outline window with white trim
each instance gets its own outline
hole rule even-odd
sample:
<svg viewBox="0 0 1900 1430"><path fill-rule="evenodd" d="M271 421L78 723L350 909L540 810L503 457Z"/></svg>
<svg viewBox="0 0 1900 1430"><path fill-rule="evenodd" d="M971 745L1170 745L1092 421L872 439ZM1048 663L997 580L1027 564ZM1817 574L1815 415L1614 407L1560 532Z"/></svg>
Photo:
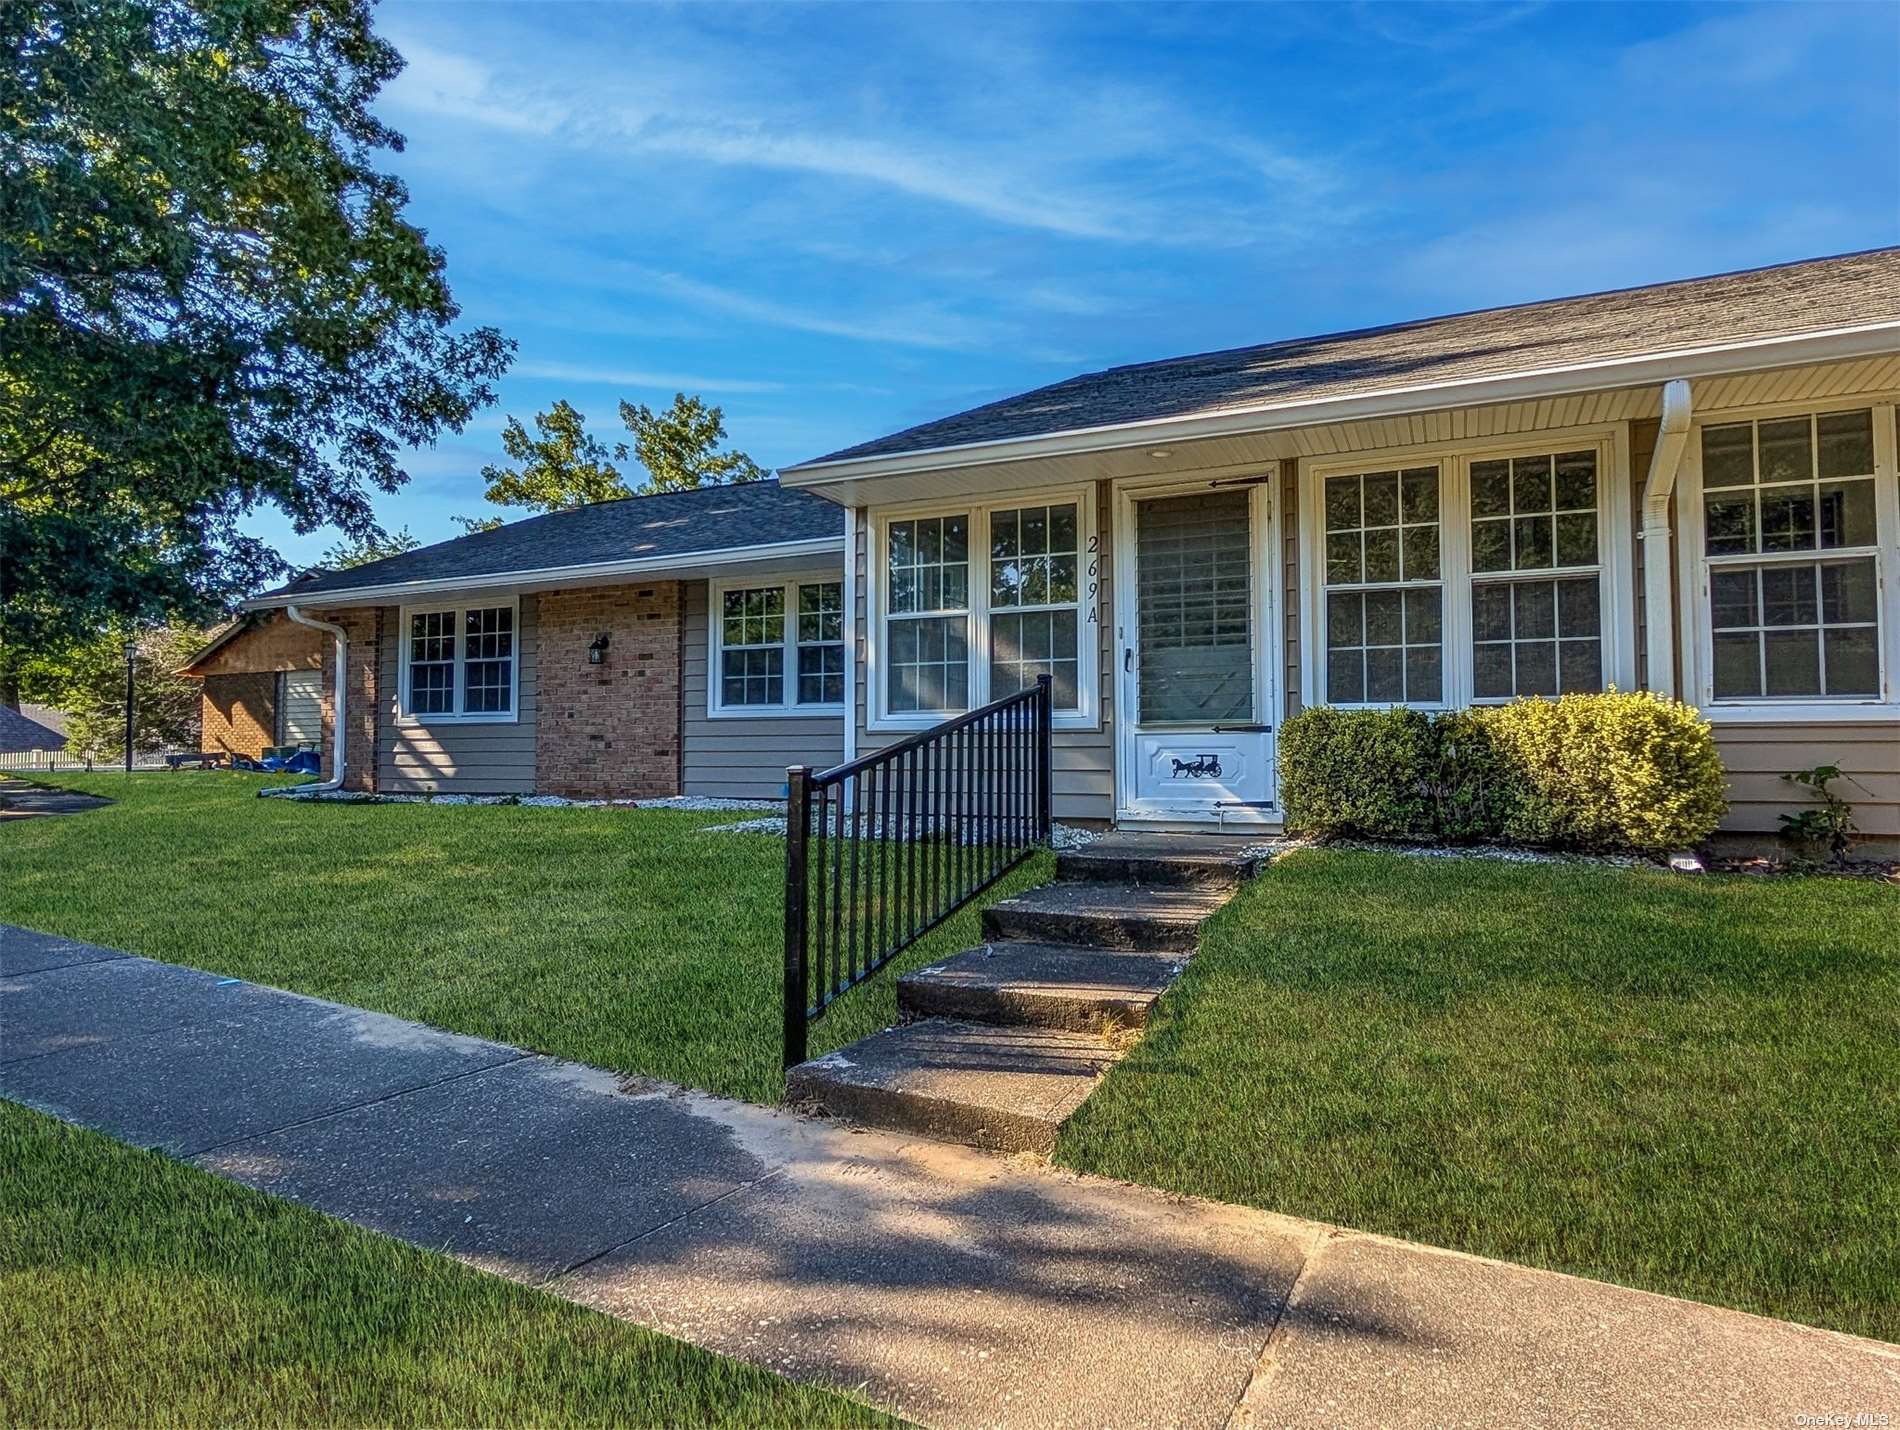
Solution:
<svg viewBox="0 0 1900 1430"><path fill-rule="evenodd" d="M407 611L401 709L410 718L497 720L514 718L516 689L516 607L509 605Z"/></svg>
<svg viewBox="0 0 1900 1430"><path fill-rule="evenodd" d="M1312 699L1334 705L1450 707L1633 683L1633 649L1619 633L1629 621L1630 508L1625 441L1615 428L1588 428L1514 441L1437 445L1363 464L1317 464L1307 472L1303 551L1317 589L1303 620Z"/></svg>
<svg viewBox="0 0 1900 1430"><path fill-rule="evenodd" d="M1334 704L1439 704L1443 698L1443 595L1440 538L1441 471L1437 465L1327 476L1323 482L1326 700Z"/></svg>
<svg viewBox="0 0 1900 1430"><path fill-rule="evenodd" d="M877 675L874 718L902 725L926 724L1030 687L1044 674L1051 678L1054 709L1073 724L1094 719L1091 691L1098 629L1093 617L1099 558L1086 494L1079 493L923 515L897 515L874 522Z"/></svg>
<svg viewBox="0 0 1900 1430"><path fill-rule="evenodd" d="M798 619L797 642L798 678L797 703L802 704L839 704L843 703L844 664L842 583L838 582L801 583L798 588Z"/></svg>
<svg viewBox="0 0 1900 1430"><path fill-rule="evenodd" d="M838 581L781 581L711 586L710 671L707 706L711 714L789 714L804 710L835 710L843 704L844 664L842 583Z"/></svg>
<svg viewBox="0 0 1900 1430"><path fill-rule="evenodd" d="M1040 675L1051 675L1054 709L1074 711L1078 703L1081 562L1076 503L996 510L989 513L990 562L989 617L990 662L988 698L993 701L1035 684Z"/></svg>
<svg viewBox="0 0 1900 1430"><path fill-rule="evenodd" d="M1708 689L1713 702L1867 700L1881 695L1880 507L1872 409L1811 413L1708 425L1701 429L1701 503L1703 554L1707 573Z"/></svg>
<svg viewBox="0 0 1900 1430"><path fill-rule="evenodd" d="M728 589L722 593L719 679L722 705L729 707L784 705L785 587L774 586Z"/></svg>
<svg viewBox="0 0 1900 1430"><path fill-rule="evenodd" d="M1469 470L1473 698L1479 700L1602 690L1605 684L1602 645L1602 568L1599 527L1599 452L1589 449L1473 461Z"/></svg>
<svg viewBox="0 0 1900 1430"><path fill-rule="evenodd" d="M969 636L969 515L959 514L894 521L887 527L888 621L888 710L894 714L948 714L970 707Z"/></svg>

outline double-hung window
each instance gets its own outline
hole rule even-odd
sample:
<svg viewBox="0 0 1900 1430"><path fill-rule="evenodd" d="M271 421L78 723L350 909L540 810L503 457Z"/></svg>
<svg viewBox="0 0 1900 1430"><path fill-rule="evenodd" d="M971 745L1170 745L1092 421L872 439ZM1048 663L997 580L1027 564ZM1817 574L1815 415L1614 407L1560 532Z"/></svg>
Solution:
<svg viewBox="0 0 1900 1430"><path fill-rule="evenodd" d="M1881 505L1873 410L1865 408L1704 425L1700 430L1700 531L1706 575L1705 698L1714 704L1784 701L1869 701L1882 693Z"/></svg>
<svg viewBox="0 0 1900 1430"><path fill-rule="evenodd" d="M1472 666L1472 695L1479 700L1602 690L1605 684L1602 645L1602 557L1599 527L1600 478L1598 449L1588 449L1473 461L1469 469Z"/></svg>
<svg viewBox="0 0 1900 1430"><path fill-rule="evenodd" d="M1054 709L1074 712L1078 701L1080 553L1077 504L1069 503L989 512L990 554L989 626L990 660L988 699L995 700L1034 684L1041 675L1052 676Z"/></svg>
<svg viewBox="0 0 1900 1430"><path fill-rule="evenodd" d="M1081 493L925 515L893 515L872 524L877 629L874 719L902 726L922 725L1003 698L1050 676L1055 713L1075 725L1095 719L1090 687L1099 628L1093 620L1099 553L1091 536L1089 499Z"/></svg>
<svg viewBox="0 0 1900 1430"><path fill-rule="evenodd" d="M512 604L505 605L404 611L401 709L407 719L510 721L515 718L517 677L517 608Z"/></svg>
<svg viewBox="0 0 1900 1430"><path fill-rule="evenodd" d="M969 540L970 517L962 514L891 522L887 532L889 677L888 710L896 715L954 713L970 707L969 634L970 617Z"/></svg>
<svg viewBox="0 0 1900 1430"><path fill-rule="evenodd" d="M1326 699L1333 704L1439 704L1443 699L1443 578L1440 536L1441 470L1433 465L1328 476L1323 483L1325 605L1324 610Z"/></svg>
<svg viewBox="0 0 1900 1430"><path fill-rule="evenodd" d="M1321 582L1320 599L1308 622L1312 699L1334 705L1460 707L1473 703L1602 690L1612 679L1631 680L1629 645L1617 643L1615 580L1627 579L1629 506L1612 479L1623 450L1614 431L1573 432L1568 439L1429 450L1413 458L1340 470L1344 463L1315 473L1306 547Z"/></svg>
<svg viewBox="0 0 1900 1430"><path fill-rule="evenodd" d="M838 709L843 703L844 665L842 584L837 581L776 581L768 583L713 585L708 712L713 715L781 714Z"/></svg>
<svg viewBox="0 0 1900 1430"><path fill-rule="evenodd" d="M842 584L837 582L801 583L798 588L797 647L798 673L797 703L804 705L834 705L843 703L844 664Z"/></svg>

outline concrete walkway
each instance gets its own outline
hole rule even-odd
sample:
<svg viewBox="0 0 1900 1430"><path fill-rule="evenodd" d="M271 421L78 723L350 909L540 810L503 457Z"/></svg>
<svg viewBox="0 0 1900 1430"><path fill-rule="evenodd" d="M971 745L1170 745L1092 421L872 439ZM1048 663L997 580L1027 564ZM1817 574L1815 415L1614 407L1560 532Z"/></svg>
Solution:
<svg viewBox="0 0 1900 1430"><path fill-rule="evenodd" d="M375 1014L0 925L0 1094L620 1316L795 1376L847 1387L931 1425L1621 1424L1648 1421L1790 1425L1799 1416L1900 1413L1900 1348L1238 1208L1182 1199L940 1143L848 1129L615 1075Z"/></svg>

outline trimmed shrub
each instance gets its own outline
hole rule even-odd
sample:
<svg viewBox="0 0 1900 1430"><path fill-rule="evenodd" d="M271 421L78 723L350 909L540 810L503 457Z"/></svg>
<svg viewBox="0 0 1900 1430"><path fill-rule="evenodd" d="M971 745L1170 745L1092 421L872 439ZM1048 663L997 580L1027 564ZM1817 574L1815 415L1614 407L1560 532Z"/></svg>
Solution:
<svg viewBox="0 0 1900 1430"><path fill-rule="evenodd" d="M1699 844L1714 831L1727 810L1726 776L1708 724L1693 707L1652 695L1612 693L1523 700L1482 712L1493 742L1521 780L1523 794L1502 828L1510 841L1588 850L1626 849L1655 853Z"/></svg>
<svg viewBox="0 0 1900 1430"><path fill-rule="evenodd" d="M1654 696L1613 692L1433 714L1409 710L1305 709L1281 727L1281 789L1289 830L1314 836L1455 842L1498 841L1582 850L1658 852L1698 844L1713 831L1726 810L1726 779L1709 727L1692 707Z"/></svg>
<svg viewBox="0 0 1900 1430"><path fill-rule="evenodd" d="M1438 737L1429 714L1402 708L1376 711L1311 707L1282 724L1279 741L1280 787L1290 826L1309 834L1399 840L1432 836L1431 788L1438 778Z"/></svg>

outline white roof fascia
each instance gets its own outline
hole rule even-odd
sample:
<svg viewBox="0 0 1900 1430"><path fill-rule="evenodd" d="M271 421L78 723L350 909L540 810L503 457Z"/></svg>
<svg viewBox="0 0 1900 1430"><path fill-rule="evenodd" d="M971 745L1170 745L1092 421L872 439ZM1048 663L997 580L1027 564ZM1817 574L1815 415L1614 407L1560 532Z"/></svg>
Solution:
<svg viewBox="0 0 1900 1430"><path fill-rule="evenodd" d="M697 569L843 553L843 536L838 536L617 561L477 574L367 586L282 592L243 603L246 610L274 609L294 604L315 610L366 603L395 604L411 598L473 590L526 589L540 585L590 579L611 580L691 568Z"/></svg>
<svg viewBox="0 0 1900 1430"><path fill-rule="evenodd" d="M1900 350L1900 320L1508 373L1422 384L1370 394L1300 399L1208 414L1168 417L829 462L811 462L780 470L781 485L808 489L836 482L1112 450L1162 440L1177 441L1413 414L1422 411L1565 395L1580 391L1657 384L1678 378L1692 378L1860 357Z"/></svg>

